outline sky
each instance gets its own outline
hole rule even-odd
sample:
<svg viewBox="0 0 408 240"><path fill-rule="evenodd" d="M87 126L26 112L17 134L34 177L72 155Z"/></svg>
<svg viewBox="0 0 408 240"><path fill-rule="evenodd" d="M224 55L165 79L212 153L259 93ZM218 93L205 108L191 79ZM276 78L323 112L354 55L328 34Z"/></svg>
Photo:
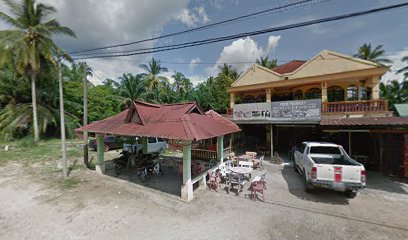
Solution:
<svg viewBox="0 0 408 240"><path fill-rule="evenodd" d="M408 56L408 38L406 34L408 29L408 7L387 12L294 29L254 36L195 47L151 54L115 58L80 60L87 62L95 72L91 80L97 85L107 78L117 80L124 73L141 73L140 64L146 64L153 57L160 60L163 66L170 70L163 75L171 78L175 71L183 72L195 85L218 73L218 66L228 62L241 73L260 57L276 58L282 64L294 59L305 60L310 59L324 49L335 51L349 55L355 54L358 47L365 43L383 46L386 51L386 57L394 61L391 71L383 76L382 82L394 79L402 80L402 76L394 73L404 65L400 60L403 56ZM301 0L256 0L250 1L236 0L69 0L36 0L53 6L59 11L51 17L56 18L62 25L69 27L76 33L77 38L55 37L57 44L69 52L110 45L135 41L181 31L243 15L257 12L295 2ZM364 10L404 2L400 0L314 0L297 8L265 15L200 31L157 40L112 50L126 50L174 44L262 29ZM0 0L0 11L9 13L4 3ZM0 21L0 30L11 27Z"/></svg>

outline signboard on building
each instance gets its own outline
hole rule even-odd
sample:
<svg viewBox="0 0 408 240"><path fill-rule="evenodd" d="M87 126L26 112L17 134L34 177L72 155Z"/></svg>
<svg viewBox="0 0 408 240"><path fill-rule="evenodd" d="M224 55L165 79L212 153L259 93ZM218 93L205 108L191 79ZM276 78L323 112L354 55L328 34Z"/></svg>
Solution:
<svg viewBox="0 0 408 240"><path fill-rule="evenodd" d="M321 99L314 99L312 100L296 100L292 101L270 102L255 103L243 104L238 104L234 105L233 118L234 121L263 122L271 122L269 123L278 122L319 122L321 117Z"/></svg>

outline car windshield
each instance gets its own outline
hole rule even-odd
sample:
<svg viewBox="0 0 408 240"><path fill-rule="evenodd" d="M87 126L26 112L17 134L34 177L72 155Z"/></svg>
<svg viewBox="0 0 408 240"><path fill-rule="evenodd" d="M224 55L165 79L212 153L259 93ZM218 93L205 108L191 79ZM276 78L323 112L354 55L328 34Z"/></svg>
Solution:
<svg viewBox="0 0 408 240"><path fill-rule="evenodd" d="M310 149L310 154L336 154L341 155L341 151L340 150L338 147L326 146L312 146Z"/></svg>

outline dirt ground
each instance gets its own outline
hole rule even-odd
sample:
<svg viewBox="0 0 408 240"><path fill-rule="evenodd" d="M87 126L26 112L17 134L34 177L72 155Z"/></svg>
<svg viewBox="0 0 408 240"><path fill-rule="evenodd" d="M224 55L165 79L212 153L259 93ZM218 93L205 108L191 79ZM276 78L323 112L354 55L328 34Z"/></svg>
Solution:
<svg viewBox="0 0 408 240"><path fill-rule="evenodd" d="M378 174L368 173L368 187L353 199L346 199L343 194L330 191L320 190L310 194L304 193L301 178L294 172L292 167L266 164L267 173L266 178L267 183L266 202L254 201L244 196L245 192L238 196L221 191L217 192L200 189L195 191L195 199L189 203L181 202L176 196L153 190L131 182L107 176L101 176L89 170L80 169L72 173L76 182L74 187L61 187L55 174L35 170L35 166L25 166L12 162L0 167L0 239L187 239L399 239L408 239L408 186L385 178Z"/></svg>

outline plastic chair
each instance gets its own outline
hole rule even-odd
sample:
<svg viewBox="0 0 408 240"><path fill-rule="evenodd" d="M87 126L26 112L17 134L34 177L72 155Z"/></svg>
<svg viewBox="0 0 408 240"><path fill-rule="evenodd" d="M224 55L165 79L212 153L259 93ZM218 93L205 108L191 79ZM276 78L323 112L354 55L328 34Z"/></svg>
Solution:
<svg viewBox="0 0 408 240"><path fill-rule="evenodd" d="M263 167L264 155L263 155L258 159L254 159L254 167L258 168L263 169Z"/></svg>
<svg viewBox="0 0 408 240"><path fill-rule="evenodd" d="M207 173L208 173L209 183L210 192L212 190L215 185L216 187L215 191L217 191L217 189L222 187L221 181L221 177L219 172L215 173L210 169Z"/></svg>
<svg viewBox="0 0 408 240"><path fill-rule="evenodd" d="M258 191L260 193L262 193L263 201L265 201L264 191L266 188L266 182L262 180L258 181L256 181L252 182L251 187L251 197L255 202L256 200Z"/></svg>

